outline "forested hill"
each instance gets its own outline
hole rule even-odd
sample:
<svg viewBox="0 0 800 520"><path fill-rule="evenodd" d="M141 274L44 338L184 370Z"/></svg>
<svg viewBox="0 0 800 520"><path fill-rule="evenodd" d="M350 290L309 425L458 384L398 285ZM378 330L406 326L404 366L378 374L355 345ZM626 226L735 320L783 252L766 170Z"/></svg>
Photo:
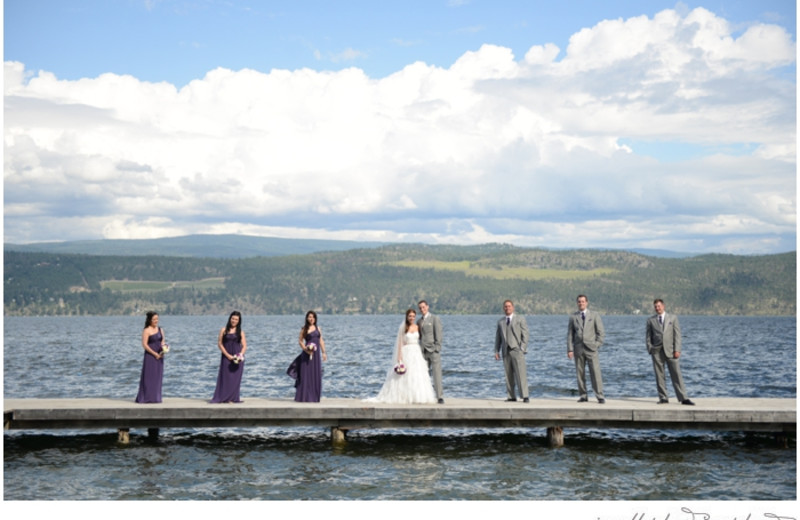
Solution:
<svg viewBox="0 0 800 520"><path fill-rule="evenodd" d="M588 250L551 251L493 244L478 246L387 245L382 247L300 255L235 259L185 258L158 256L101 256L5 251L4 308L5 315L102 315L141 314L150 308L164 314L226 314L235 308L247 314L300 314L311 308L326 314L398 314L425 297L437 313L498 314L506 297L514 300L519 311L528 314L563 314L573 311L578 293L587 293L594 309L607 314L650 314L654 297L664 298L670 310L680 314L789 315L796 314L796 252L763 256L707 255L685 258L659 258L629 252Z"/></svg>

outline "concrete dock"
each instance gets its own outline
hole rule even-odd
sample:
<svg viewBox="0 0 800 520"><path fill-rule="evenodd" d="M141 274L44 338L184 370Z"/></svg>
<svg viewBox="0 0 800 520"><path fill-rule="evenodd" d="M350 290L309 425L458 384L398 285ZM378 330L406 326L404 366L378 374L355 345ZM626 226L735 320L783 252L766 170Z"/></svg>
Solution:
<svg viewBox="0 0 800 520"><path fill-rule="evenodd" d="M121 443L127 442L127 431L132 428L165 428L315 426L330 428L334 443L344 441L345 432L354 429L399 428L493 428L546 427L551 446L563 445L563 428L683 429L717 431L756 431L783 434L796 432L796 398L697 398L695 406L682 405L673 400L668 404L658 405L655 398L630 398L610 399L603 406L595 401L578 403L572 398L532 399L530 403L508 402L501 399L470 399L448 398L445 404L409 405L373 403L355 399L324 399L319 403L297 403L291 400L249 398L238 404L210 404L202 399L168 398L159 404L138 404L125 400L102 398L77 399L4 399L4 430L62 429L118 429Z"/></svg>

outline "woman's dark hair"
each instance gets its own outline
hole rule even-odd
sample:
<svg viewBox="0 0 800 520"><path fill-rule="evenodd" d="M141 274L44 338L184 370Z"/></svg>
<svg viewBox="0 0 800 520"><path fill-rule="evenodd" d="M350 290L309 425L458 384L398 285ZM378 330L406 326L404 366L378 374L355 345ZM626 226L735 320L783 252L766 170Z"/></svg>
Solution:
<svg viewBox="0 0 800 520"><path fill-rule="evenodd" d="M238 342L241 343L242 316L240 312L236 310L230 313L226 326L225 331L226 335L232 327L232 317L235 316L239 317L239 320L235 328Z"/></svg>
<svg viewBox="0 0 800 520"><path fill-rule="evenodd" d="M305 320L304 325L302 330L302 334L303 336L307 335L309 328L308 318L311 314L314 318L314 323L317 328L318 329L319 329L318 322L318 320L316 312L312 310L310 310L306 313L305 318Z"/></svg>
<svg viewBox="0 0 800 520"><path fill-rule="evenodd" d="M153 317L158 316L158 313L154 311L148 311L146 314L146 319L145 323L144 328L147 328L151 326Z"/></svg>
<svg viewBox="0 0 800 520"><path fill-rule="evenodd" d="M416 315L416 311L412 308L410 308L406 311L405 316L405 332L408 332L410 326L409 321L409 316L412 312Z"/></svg>

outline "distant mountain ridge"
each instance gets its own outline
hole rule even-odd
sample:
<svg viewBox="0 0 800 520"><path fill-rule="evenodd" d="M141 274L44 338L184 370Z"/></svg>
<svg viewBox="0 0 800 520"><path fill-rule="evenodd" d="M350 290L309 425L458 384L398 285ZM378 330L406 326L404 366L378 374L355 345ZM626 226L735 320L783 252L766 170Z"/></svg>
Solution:
<svg viewBox="0 0 800 520"><path fill-rule="evenodd" d="M187 236L152 239L108 239L22 244L4 243L4 251L58 253L83 254L106 256L164 256L206 258L234 258L269 257L379 247L386 243L312 239L296 239L226 234L218 235L196 234Z"/></svg>
<svg viewBox="0 0 800 520"><path fill-rule="evenodd" d="M298 239L227 234L216 235L202 234L151 239L106 239L22 244L4 243L4 251L83 254L106 256L162 256L204 258L237 258L268 257L375 248L390 244L386 242L332 240L318 239ZM641 248L631 249L612 249L663 258L686 258L698 255L690 253ZM561 250L557 248L544 248L554 250Z"/></svg>

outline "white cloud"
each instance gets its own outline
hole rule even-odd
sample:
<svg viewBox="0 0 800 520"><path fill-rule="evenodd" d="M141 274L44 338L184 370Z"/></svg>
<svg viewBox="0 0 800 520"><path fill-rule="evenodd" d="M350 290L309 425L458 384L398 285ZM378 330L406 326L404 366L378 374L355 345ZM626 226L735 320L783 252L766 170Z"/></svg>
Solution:
<svg viewBox="0 0 800 520"><path fill-rule="evenodd" d="M330 58L333 63L347 62L354 61L361 58L364 58L368 55L364 52L356 49L351 48L347 48L342 51L337 53L331 54Z"/></svg>
<svg viewBox="0 0 800 520"><path fill-rule="evenodd" d="M561 50L553 43L549 43L541 46L537 45L531 47L525 55L525 61L531 65L544 65L553 63Z"/></svg>
<svg viewBox="0 0 800 520"><path fill-rule="evenodd" d="M17 62L5 62L5 235L7 241L168 236L194 232L239 232L282 236L465 243L507 241L523 245L623 247L666 244L699 250L746 243L741 236L793 236L796 224L795 174L796 158L795 83L773 70L794 64L795 43L782 27L754 24L735 38L727 22L702 8L683 14L668 9L655 16L603 21L572 36L562 58L555 44L534 45L519 61L508 48L488 45L462 55L448 70L418 62L377 80L356 67L327 73L306 69L269 71L216 69L182 87L111 74L74 81L61 80L45 70L33 74ZM636 140L719 146L749 144L753 152L744 157L719 155L666 163L637 153ZM752 238L757 247L774 247L774 239ZM349 49L336 59L357 59L361 52Z"/></svg>
<svg viewBox="0 0 800 520"><path fill-rule="evenodd" d="M402 47L413 47L421 44L424 40L408 40L400 38L394 38L390 41L396 45Z"/></svg>

